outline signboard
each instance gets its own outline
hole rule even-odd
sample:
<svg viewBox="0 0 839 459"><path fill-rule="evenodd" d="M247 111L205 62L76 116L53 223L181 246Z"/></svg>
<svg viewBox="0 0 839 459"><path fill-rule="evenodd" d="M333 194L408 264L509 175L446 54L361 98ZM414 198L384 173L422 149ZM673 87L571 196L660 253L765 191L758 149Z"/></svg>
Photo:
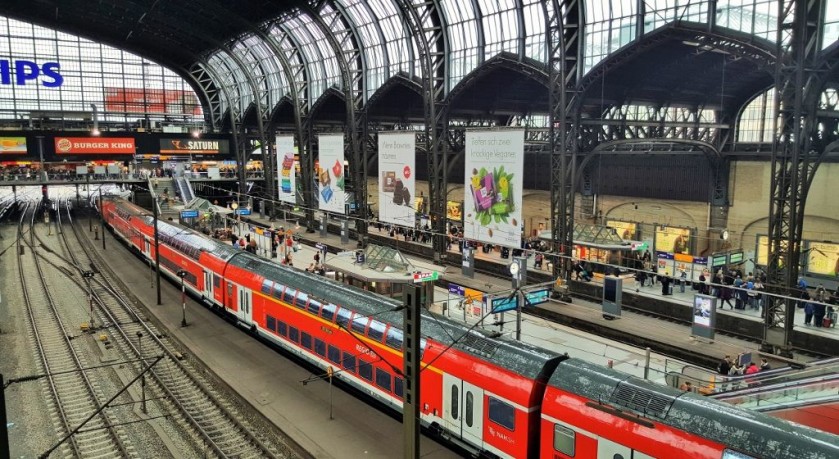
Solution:
<svg viewBox="0 0 839 459"><path fill-rule="evenodd" d="M518 295L513 295L509 297L492 298L491 303L491 312L494 313L507 312L505 311L516 310L518 307Z"/></svg>
<svg viewBox="0 0 839 459"><path fill-rule="evenodd" d="M276 136L276 152L279 189L279 201L286 202L292 204L296 204L296 173L294 143L293 136Z"/></svg>
<svg viewBox="0 0 839 459"><path fill-rule="evenodd" d="M712 267L714 268L724 266L727 264L727 255L725 254L722 254L718 255L713 255L711 259L712 261Z"/></svg>
<svg viewBox="0 0 839 459"><path fill-rule="evenodd" d="M602 310L604 317L608 318L621 317L622 297L622 283L623 279L618 277L607 276L603 278L603 285Z"/></svg>
<svg viewBox="0 0 839 459"><path fill-rule="evenodd" d="M521 218L524 148L524 130L467 131L465 136L464 231L464 237L468 239L511 247L521 247Z"/></svg>
<svg viewBox="0 0 839 459"><path fill-rule="evenodd" d="M340 214L345 214L345 180L344 159L344 138L342 134L332 134L330 135L319 135L319 164L317 175L319 209Z"/></svg>
<svg viewBox="0 0 839 459"><path fill-rule="evenodd" d="M691 331L692 335L709 339L713 339L714 335L715 322L717 303L717 298L712 296L696 294L694 297L692 315L693 319Z"/></svg>
<svg viewBox="0 0 839 459"><path fill-rule="evenodd" d="M459 222L462 218L462 204L457 201L447 201L446 214L447 219L454 220Z"/></svg>
<svg viewBox="0 0 839 459"><path fill-rule="evenodd" d="M194 209L189 209L191 210L182 210L180 213L180 218L182 219L197 218L199 215L199 211Z"/></svg>
<svg viewBox="0 0 839 459"><path fill-rule="evenodd" d="M39 84L48 88L59 87L63 84L64 78L60 73L60 62L47 62L39 63L27 60L19 59L15 60L5 59L0 59L0 82L4 85L14 84L20 86L25 86L28 81L40 80L35 84Z"/></svg>
<svg viewBox="0 0 839 459"><path fill-rule="evenodd" d="M540 304L545 303L549 300L550 290L548 289L540 289L524 293L525 301L524 306L534 306Z"/></svg>
<svg viewBox="0 0 839 459"><path fill-rule="evenodd" d="M439 276L439 272L435 271L430 272L417 272L413 273L413 281L416 283L428 282L430 281L432 282L438 280Z"/></svg>
<svg viewBox="0 0 839 459"><path fill-rule="evenodd" d="M655 231L655 251L674 253L690 254L690 238L691 232L689 228L665 226L661 226L657 225Z"/></svg>
<svg viewBox="0 0 839 459"><path fill-rule="evenodd" d="M57 155L81 154L121 154L134 155L136 151L135 141L134 138L85 137L57 137L54 139L55 147L55 151Z"/></svg>
<svg viewBox="0 0 839 459"><path fill-rule="evenodd" d="M26 154L27 152L26 137L0 137L0 155L15 154Z"/></svg>
<svg viewBox="0 0 839 459"><path fill-rule="evenodd" d="M606 226L610 227L615 229L617 234L621 239L628 240L637 240L637 224L632 222L616 221L607 221Z"/></svg>
<svg viewBox="0 0 839 459"><path fill-rule="evenodd" d="M808 242L807 268L807 272L811 274L815 274L831 276L839 275L839 244L824 242Z"/></svg>
<svg viewBox="0 0 839 459"><path fill-rule="evenodd" d="M228 140L222 139L200 139L189 138L185 139L160 139L160 154L184 155L197 154L229 154L230 152Z"/></svg>
<svg viewBox="0 0 839 459"><path fill-rule="evenodd" d="M762 235L757 237L756 262L756 264L763 266L767 266L768 264L769 241L768 236Z"/></svg>
<svg viewBox="0 0 839 459"><path fill-rule="evenodd" d="M731 252L729 256L729 263L731 264L735 264L742 263L744 258L744 254L741 250L737 252Z"/></svg>
<svg viewBox="0 0 839 459"><path fill-rule="evenodd" d="M202 115L201 105L193 92L179 90L139 88L128 88L104 87L104 96L105 112L151 113L160 113L181 115L185 114Z"/></svg>
<svg viewBox="0 0 839 459"><path fill-rule="evenodd" d="M235 210L235 214L237 215L244 216L251 215L251 209L245 208L238 208Z"/></svg>
<svg viewBox="0 0 839 459"><path fill-rule="evenodd" d="M379 185L379 221L405 226L414 226L416 215L416 210L414 206L415 188L415 146L416 136L413 132L403 133L388 133L380 132L378 136L378 168L380 176Z"/></svg>

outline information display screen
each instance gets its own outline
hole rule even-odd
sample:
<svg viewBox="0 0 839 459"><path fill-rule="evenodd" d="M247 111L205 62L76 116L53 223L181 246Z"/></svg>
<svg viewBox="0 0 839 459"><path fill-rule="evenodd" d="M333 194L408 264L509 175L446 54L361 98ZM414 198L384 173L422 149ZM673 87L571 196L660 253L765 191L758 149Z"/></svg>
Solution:
<svg viewBox="0 0 839 459"><path fill-rule="evenodd" d="M709 327L711 326L711 318L713 306L713 300L712 298L696 295L694 301L693 316L694 324Z"/></svg>

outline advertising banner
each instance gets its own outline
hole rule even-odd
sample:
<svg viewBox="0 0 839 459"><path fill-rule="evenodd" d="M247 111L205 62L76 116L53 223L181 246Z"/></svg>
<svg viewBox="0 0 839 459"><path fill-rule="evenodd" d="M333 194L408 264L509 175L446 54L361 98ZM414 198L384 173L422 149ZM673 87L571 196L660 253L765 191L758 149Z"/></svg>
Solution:
<svg viewBox="0 0 839 459"><path fill-rule="evenodd" d="M134 155L136 151L135 142L134 138L83 137L57 137L54 139L55 145L55 151L57 155L80 154L121 154Z"/></svg>
<svg viewBox="0 0 839 459"><path fill-rule="evenodd" d="M756 258L755 258L757 265L764 266L768 266L769 262L769 240L768 236L764 235L759 235L757 239ZM781 241L781 249L784 250L786 249L787 245L786 241Z"/></svg>
<svg viewBox="0 0 839 459"><path fill-rule="evenodd" d="M105 111L112 112L181 114L201 115L201 105L194 93L181 90L172 90L140 88L127 88L105 87L104 94Z"/></svg>
<svg viewBox="0 0 839 459"><path fill-rule="evenodd" d="M521 227L522 185L524 149L524 130L497 130L493 131L467 131L465 153L464 238L516 248L521 247Z"/></svg>
<svg viewBox="0 0 839 459"><path fill-rule="evenodd" d="M276 152L279 189L279 201L286 202L292 204L296 204L296 175L294 141L293 136L276 136Z"/></svg>
<svg viewBox="0 0 839 459"><path fill-rule="evenodd" d="M26 154L27 152L26 138L21 136L22 137L0 137L0 155L15 154Z"/></svg>
<svg viewBox="0 0 839 459"><path fill-rule="evenodd" d="M415 185L415 136L414 132L404 133L384 133L380 132L378 136L378 169L380 174L379 189L379 220L398 225L414 227L416 210L414 207Z"/></svg>
<svg viewBox="0 0 839 459"><path fill-rule="evenodd" d="M716 298L698 294L694 296L693 315L693 325L702 327L712 328L713 320L716 310ZM694 329L694 334L699 334L695 331Z"/></svg>
<svg viewBox="0 0 839 459"><path fill-rule="evenodd" d="M459 222L462 217L462 204L457 201L447 201L447 208L446 213L447 219L453 220Z"/></svg>
<svg viewBox="0 0 839 459"><path fill-rule="evenodd" d="M628 240L637 240L637 224L632 222L616 221L607 221L606 226L616 229L617 234L621 239Z"/></svg>
<svg viewBox="0 0 839 459"><path fill-rule="evenodd" d="M212 155L221 154L230 154L230 149L228 140L220 139L160 139L160 154L184 155L197 154L208 154Z"/></svg>
<svg viewBox="0 0 839 459"><path fill-rule="evenodd" d="M330 135L319 135L319 164L317 175L319 209L340 214L345 214L345 182L344 159L344 138L342 134L334 134Z"/></svg>
<svg viewBox="0 0 839 459"><path fill-rule="evenodd" d="M808 248L809 250L807 260L807 272L811 274L815 274L832 276L836 276L839 271L839 244L823 242L808 242Z"/></svg>
<svg viewBox="0 0 839 459"><path fill-rule="evenodd" d="M690 236L691 232L689 228L662 226L657 225L655 231L655 251L686 254L690 254Z"/></svg>

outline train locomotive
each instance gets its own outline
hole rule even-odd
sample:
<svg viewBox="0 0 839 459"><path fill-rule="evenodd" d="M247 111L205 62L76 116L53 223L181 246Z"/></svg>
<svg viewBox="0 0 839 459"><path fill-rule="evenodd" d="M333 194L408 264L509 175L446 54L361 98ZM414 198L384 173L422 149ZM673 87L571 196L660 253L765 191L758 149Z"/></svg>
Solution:
<svg viewBox="0 0 839 459"><path fill-rule="evenodd" d="M601 459L692 458L725 459L770 458L839 458L839 437L823 432L639 379L550 350L503 338L497 339L445 318L425 314L423 320L421 391L421 421L429 430L479 456L506 458L596 458ZM403 382L397 369L402 369L401 303L317 275L278 264L170 222L158 220L159 257L162 274L175 280L178 270L186 270L185 287L208 306L225 312L233 321L320 368L332 368L336 377L394 410L402 411ZM147 260L154 260L154 221L150 213L120 198L105 198L100 205L103 217L116 236Z"/></svg>

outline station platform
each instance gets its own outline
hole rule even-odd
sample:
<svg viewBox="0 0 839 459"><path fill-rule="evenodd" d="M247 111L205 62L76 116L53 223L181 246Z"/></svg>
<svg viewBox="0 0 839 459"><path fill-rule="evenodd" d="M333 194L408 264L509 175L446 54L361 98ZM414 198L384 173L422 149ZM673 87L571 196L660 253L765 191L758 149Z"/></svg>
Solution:
<svg viewBox="0 0 839 459"><path fill-rule="evenodd" d="M682 293L679 286L675 284L672 295L663 296L660 284L636 288L634 279L625 278L623 285L623 308L621 318L614 320L604 319L599 301L603 282L596 277L590 282L569 281L569 289L574 299L569 303L553 300L526 310L529 315L541 317L553 322L641 348L649 347L658 352L710 369L714 368L723 356L749 352L769 358L778 363L786 361L780 357L759 353L759 343L763 328L759 310L736 310L726 307L717 311L717 332L713 343L691 337L692 303L695 292L688 285ZM446 255L447 268L440 276L436 284L444 289L451 283L485 292L509 291L512 287L506 271L511 259L504 259L498 251L485 253L481 250L474 250L476 271L473 278L462 276L460 267L461 254L455 245ZM802 352L794 352L792 360L802 363L812 360L815 356L834 356L839 344L839 330L832 328L805 327L801 313L795 316L794 341ZM341 244L338 224L330 220L328 236L322 238L319 232L307 232L306 228L298 225L297 216L271 221L266 217L251 215L243 222L268 227L292 229L303 244L313 246L317 243L326 244L332 252L357 250L358 244L355 239ZM407 254L429 260L431 249L430 244L408 241L398 236L392 237L385 231L372 224L368 230L369 243L385 243ZM550 283L553 279L547 269L537 269L531 256L528 260L528 284Z"/></svg>

